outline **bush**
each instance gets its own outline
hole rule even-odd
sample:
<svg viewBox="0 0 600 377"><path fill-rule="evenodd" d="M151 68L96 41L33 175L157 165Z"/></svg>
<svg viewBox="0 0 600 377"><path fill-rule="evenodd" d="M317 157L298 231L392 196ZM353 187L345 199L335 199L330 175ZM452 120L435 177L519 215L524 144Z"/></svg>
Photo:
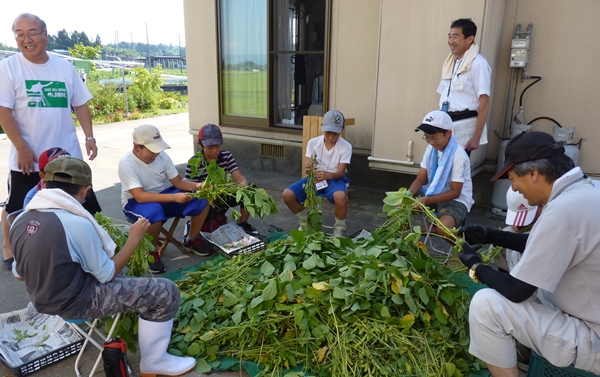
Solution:
<svg viewBox="0 0 600 377"><path fill-rule="evenodd" d="M142 112L138 109L137 108L132 112L131 113L129 117L130 120L134 120L141 119L142 117Z"/></svg>
<svg viewBox="0 0 600 377"><path fill-rule="evenodd" d="M151 73L143 67L137 67L133 69L132 81L133 82L129 89L130 98L135 102L137 106L142 112L157 108L160 100L160 94L164 91L160 88L164 80L161 76L162 70L160 64Z"/></svg>
<svg viewBox="0 0 600 377"><path fill-rule="evenodd" d="M106 118L106 115L112 114L117 109L124 109L124 95L119 90L119 86L111 84L102 85L97 82L91 81L88 84L88 88L94 97L88 103L93 120Z"/></svg>

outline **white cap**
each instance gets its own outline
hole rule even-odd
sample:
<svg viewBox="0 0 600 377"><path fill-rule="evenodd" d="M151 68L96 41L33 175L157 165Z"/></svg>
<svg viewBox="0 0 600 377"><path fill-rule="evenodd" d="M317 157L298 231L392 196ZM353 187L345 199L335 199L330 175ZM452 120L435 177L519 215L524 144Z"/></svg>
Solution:
<svg viewBox="0 0 600 377"><path fill-rule="evenodd" d="M133 137L133 142L136 144L145 146L149 150L154 153L159 153L166 149L171 148L163 139L159 131L155 126L147 124L138 126L132 133Z"/></svg>
<svg viewBox="0 0 600 377"><path fill-rule="evenodd" d="M509 225L518 226L526 226L531 224L535 217L538 207L529 205L528 202L520 192L514 191L509 187L506 195L507 205L508 208L505 222Z"/></svg>
<svg viewBox="0 0 600 377"><path fill-rule="evenodd" d="M433 134L439 131L434 128L446 130L452 130L453 126L451 117L445 112L439 110L435 110L428 113L424 118L421 125L419 125L414 131L422 131L428 134Z"/></svg>

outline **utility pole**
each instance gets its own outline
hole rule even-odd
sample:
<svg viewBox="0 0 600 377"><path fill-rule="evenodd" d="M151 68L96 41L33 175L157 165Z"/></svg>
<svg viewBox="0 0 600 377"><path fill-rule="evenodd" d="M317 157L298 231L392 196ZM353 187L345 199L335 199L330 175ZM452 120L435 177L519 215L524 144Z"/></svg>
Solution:
<svg viewBox="0 0 600 377"><path fill-rule="evenodd" d="M150 48L148 34L147 21L145 24L146 29L147 45L147 60L149 72L151 73L152 68L150 58Z"/></svg>
<svg viewBox="0 0 600 377"><path fill-rule="evenodd" d="M114 32L116 33L116 46L117 44L116 51L116 55L119 56L119 44L118 31Z"/></svg>
<svg viewBox="0 0 600 377"><path fill-rule="evenodd" d="M179 42L179 52L180 60L179 58L180 72L182 76L182 58L181 49L180 34L178 34Z"/></svg>
<svg viewBox="0 0 600 377"><path fill-rule="evenodd" d="M127 90L125 78L124 67L121 61L121 57L115 56L107 55L107 57L113 57L119 60L119 64L122 78L122 85L124 97L125 107L125 117L127 117L130 115L128 111L128 107Z"/></svg>

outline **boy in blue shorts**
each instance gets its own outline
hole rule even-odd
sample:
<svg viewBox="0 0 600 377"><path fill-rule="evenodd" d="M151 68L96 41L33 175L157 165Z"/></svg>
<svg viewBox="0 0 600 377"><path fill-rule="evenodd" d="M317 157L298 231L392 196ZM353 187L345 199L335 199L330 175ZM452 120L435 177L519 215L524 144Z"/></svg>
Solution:
<svg viewBox="0 0 600 377"><path fill-rule="evenodd" d="M451 229L462 223L473 205L471 172L469 158L464 149L459 146L457 141L452 135L453 126L452 120L448 114L442 111L436 110L427 114L422 123L414 131L424 131L423 139L429 144L424 154L419 173L408 190L414 195L422 191L423 195L419 197L419 201L423 204L437 207L437 214L440 220L447 228ZM438 234L444 235L443 229L436 229Z"/></svg>
<svg viewBox="0 0 600 377"><path fill-rule="evenodd" d="M200 256L206 256L210 254L199 237L200 230L207 216L210 207L205 199L199 200L188 193L200 188L202 184L183 180L169 156L162 151L171 147L163 140L159 131L155 126L146 124L135 128L133 132L133 150L127 153L119 162L118 174L122 185L122 200L124 213L130 220L135 221L141 217L145 217L151 224L147 232L153 237L153 243L156 248L158 238L162 225L169 217L180 216L191 216L191 224L184 247ZM166 271L157 252L151 253L156 262L150 264L151 272L160 273Z"/></svg>
<svg viewBox="0 0 600 377"><path fill-rule="evenodd" d="M333 229L333 235L341 238L346 227L347 204L348 200L347 194L348 180L346 173L347 167L350 163L352 152L352 145L340 136L344 128L344 116L339 110L330 110L324 115L321 127L324 134L308 141L305 157L314 158L315 164L318 195L322 196L335 205L335 223ZM306 199L306 194L304 188L308 178L303 178L285 189L283 193L283 199L287 206L299 219L301 228L307 228L308 211L303 204ZM305 169L310 169L310 160L308 160Z"/></svg>

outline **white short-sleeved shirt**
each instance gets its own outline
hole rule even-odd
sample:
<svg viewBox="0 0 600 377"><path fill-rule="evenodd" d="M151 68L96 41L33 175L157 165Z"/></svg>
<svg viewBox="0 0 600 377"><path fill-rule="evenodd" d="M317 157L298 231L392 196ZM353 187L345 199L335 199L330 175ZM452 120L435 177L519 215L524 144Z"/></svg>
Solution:
<svg viewBox="0 0 600 377"><path fill-rule="evenodd" d="M338 165L341 163L350 164L352 153L352 145L340 136L338 140L333 148L329 150L325 147L324 140L324 134L311 139L308 141L305 156L309 158L316 154L316 170L322 170L334 173L337 172Z"/></svg>
<svg viewBox="0 0 600 377"><path fill-rule="evenodd" d="M122 204L125 205L129 199L133 197L129 190L136 188L142 188L145 192L160 193L171 185L170 180L179 175L179 174L174 164L165 151L161 152L151 164L147 164L135 156L131 150L119 161L118 173L122 188Z"/></svg>
<svg viewBox="0 0 600 377"><path fill-rule="evenodd" d="M35 64L30 62L19 53L0 61L0 106L11 109L21 134L36 156L48 149L54 147L60 147L68 151L72 156L83 159L81 148L78 141L75 126L71 112L71 106L79 106L84 104L93 97L81 79L73 65L67 60L49 54L49 60L43 64ZM18 171L16 148L11 145L8 164L9 169ZM35 171L39 167L35 162Z"/></svg>
<svg viewBox="0 0 600 377"><path fill-rule="evenodd" d="M482 95L490 95L491 68L484 57L478 54L473 61L469 70L461 74L453 76L452 80L446 79L441 80L437 90L440 95L439 104L440 110L444 102L448 100L449 104L448 111L479 110L480 102L479 97ZM448 97L448 88L452 81L452 88Z"/></svg>
<svg viewBox="0 0 600 377"><path fill-rule="evenodd" d="M443 192L449 191L451 187L451 182L459 182L463 183L462 189L459 198L453 199L465 205L469 212L474 203L470 165L469 159L464 149L457 147L454 155L452 168L449 179L446 183ZM427 169L426 162L435 149L430 145L428 145L420 165L420 168ZM438 162L440 161L443 155L442 153L438 153Z"/></svg>

